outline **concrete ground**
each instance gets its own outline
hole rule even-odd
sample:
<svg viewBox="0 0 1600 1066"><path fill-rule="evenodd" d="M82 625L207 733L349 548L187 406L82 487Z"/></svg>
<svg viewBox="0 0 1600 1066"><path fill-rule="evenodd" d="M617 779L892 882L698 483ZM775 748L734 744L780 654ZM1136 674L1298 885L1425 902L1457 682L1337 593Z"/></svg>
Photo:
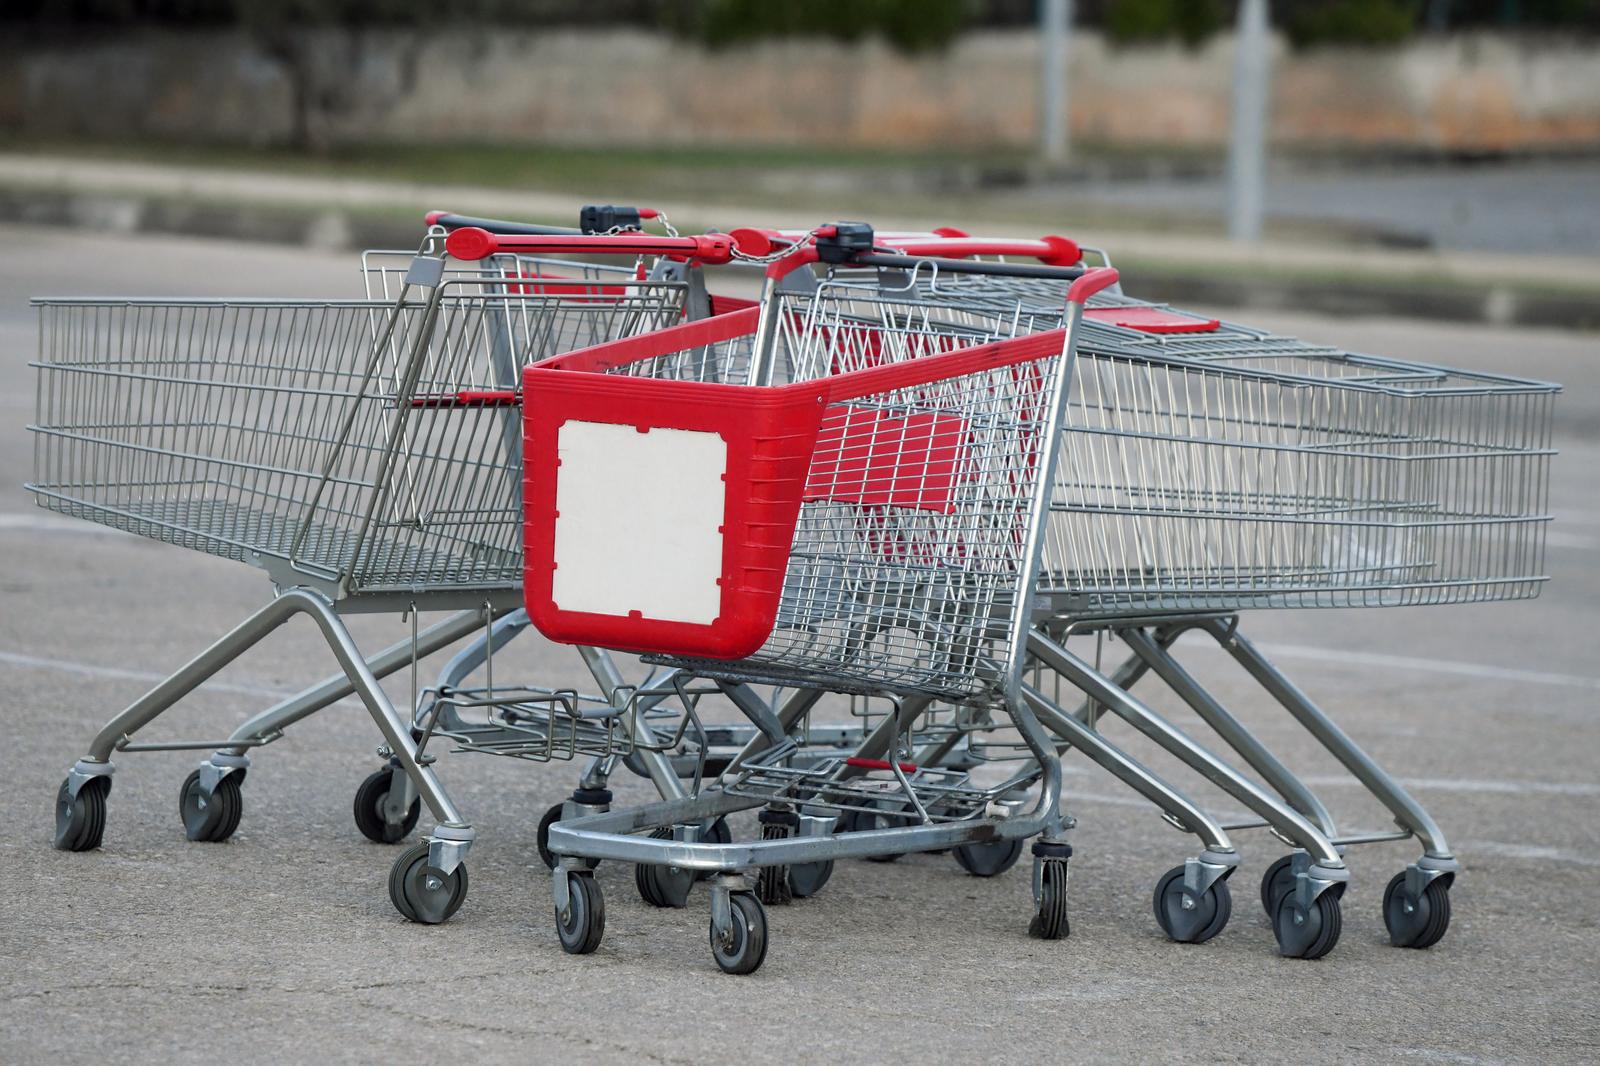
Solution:
<svg viewBox="0 0 1600 1066"><path fill-rule="evenodd" d="M227 845L186 843L174 808L178 784L198 756L186 752L121 756L102 850L72 855L50 849L52 798L63 773L107 717L266 598L269 584L254 569L57 518L35 508L20 484L29 476L34 328L26 297L45 294L350 295L360 286L350 256L172 239L88 236L0 226L11 253L0 259L0 667L9 734L0 761L0 1061L520 1061L893 1060L1577 1063L1600 1059L1600 901L1592 887L1600 871L1600 673L1592 643L1600 583L1600 337L1274 315L1263 323L1350 347L1561 380L1547 591L1536 602L1418 610L1291 612L1245 619L1272 656L1429 806L1463 860L1449 936L1427 953L1389 948L1377 909L1385 882L1416 853L1409 843L1354 849L1342 943L1322 962L1281 960L1255 898L1258 874L1284 847L1261 832L1238 834L1247 857L1233 882L1234 920L1202 947L1166 942L1149 913L1152 884L1193 849L1140 801L1080 760L1068 760L1067 805L1077 816L1069 940L1043 944L1025 935L1031 905L1025 865L991 881L965 876L947 855L843 865L821 895L771 912L771 951L759 975L730 979L708 957L704 894L680 912L646 909L622 865L601 866L610 919L602 947L587 959L564 956L553 932L547 880L533 850L536 818L573 785L575 769L447 755L441 774L479 829L466 905L447 925L416 927L393 912L384 885L395 850L363 841L350 822L351 791L374 766L375 730L359 706L339 705L257 754L246 784L244 824ZM265 703L328 673L332 665L309 626L287 628L170 713L149 735L216 737ZM1189 665L1359 829L1383 829L1385 817L1213 651L1178 646ZM576 655L530 635L511 647L495 668L550 682L581 682ZM354 633L370 649L408 632L396 617L357 618ZM618 782L625 802L650 795L632 779Z"/></svg>

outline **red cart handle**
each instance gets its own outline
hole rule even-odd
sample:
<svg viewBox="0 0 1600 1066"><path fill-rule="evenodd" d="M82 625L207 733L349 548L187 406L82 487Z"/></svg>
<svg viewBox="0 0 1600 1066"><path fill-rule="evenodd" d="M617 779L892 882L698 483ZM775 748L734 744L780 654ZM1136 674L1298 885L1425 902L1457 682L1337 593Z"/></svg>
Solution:
<svg viewBox="0 0 1600 1066"><path fill-rule="evenodd" d="M500 252L530 252L535 253L660 255L696 259L705 264L722 264L732 260L734 240L729 235L711 234L675 238L638 233L587 236L494 234L480 228L466 227L454 231L446 238L446 251L458 260L476 261Z"/></svg>
<svg viewBox="0 0 1600 1066"><path fill-rule="evenodd" d="M1050 266L1073 266L1081 260L1083 254L1075 241L1060 235L1046 235L1035 240L958 237L927 239L897 239L892 236L881 240L883 244L903 254L955 258L971 256L1015 256L1030 257Z"/></svg>
<svg viewBox="0 0 1600 1066"><path fill-rule="evenodd" d="M1035 239L976 238L954 229L943 228L930 234L878 233L873 236L874 245L908 255L959 258L974 256L1017 256L1033 258L1049 266L1073 266L1082 259L1082 251L1077 243L1063 236L1048 235ZM730 234L742 254L760 258L785 247L791 247L812 234L827 237L830 226L806 233L750 228L735 229Z"/></svg>

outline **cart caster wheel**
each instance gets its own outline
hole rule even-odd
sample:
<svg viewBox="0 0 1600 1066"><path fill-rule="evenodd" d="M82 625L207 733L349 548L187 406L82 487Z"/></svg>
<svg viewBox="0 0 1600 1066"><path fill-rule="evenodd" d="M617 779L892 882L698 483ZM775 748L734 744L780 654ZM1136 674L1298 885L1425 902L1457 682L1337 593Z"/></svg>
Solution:
<svg viewBox="0 0 1600 1066"><path fill-rule="evenodd" d="M635 865L635 881L640 897L649 905L660 908L681 908L686 906L690 891L695 881L695 872L666 865L641 863ZM659 828L650 835L656 839L671 839L672 831L666 828Z"/></svg>
<svg viewBox="0 0 1600 1066"><path fill-rule="evenodd" d="M1197 899L1189 897L1190 906L1185 907L1184 877L1186 867L1178 866L1171 870L1158 881L1154 894L1154 912L1159 925L1169 938L1180 943L1203 943L1221 932L1231 916L1231 893L1225 880L1217 880Z"/></svg>
<svg viewBox="0 0 1600 1066"><path fill-rule="evenodd" d="M732 834L725 816L719 816L702 835L701 840L709 843L727 844L732 842ZM695 871L695 881L703 881L716 875L714 871L706 870Z"/></svg>
<svg viewBox="0 0 1600 1066"><path fill-rule="evenodd" d="M59 789L56 804L56 825L53 843L55 849L76 852L92 850L101 846L106 816L106 797L110 790L111 780L107 775L86 781L75 797L70 794L68 783L64 781Z"/></svg>
<svg viewBox="0 0 1600 1066"><path fill-rule="evenodd" d="M1272 863L1263 874L1260 884L1260 898L1263 909L1269 921L1273 920L1277 912L1278 905L1282 898L1292 892L1295 886L1295 877L1292 866L1294 856L1289 855L1281 857Z"/></svg>
<svg viewBox="0 0 1600 1066"><path fill-rule="evenodd" d="M831 878L834 868L833 859L824 861L794 865L788 868L788 887L793 898L807 898L819 892Z"/></svg>
<svg viewBox="0 0 1600 1066"><path fill-rule="evenodd" d="M781 866L760 867L756 891L760 902L770 906L787 904L792 900L793 894L789 884L788 866ZM782 823L762 824L762 840L788 839L790 826Z"/></svg>
<svg viewBox="0 0 1600 1066"><path fill-rule="evenodd" d="M605 928L605 907L602 891L592 875L587 872L573 873L568 879L568 905L564 910L557 906L555 914L558 937L565 952L579 955L593 953L601 943Z"/></svg>
<svg viewBox="0 0 1600 1066"><path fill-rule="evenodd" d="M897 819L892 816L861 811L846 811L841 817L835 832L856 832L895 827L904 823L902 819ZM887 863L897 861L904 853L866 855L868 861Z"/></svg>
<svg viewBox="0 0 1600 1066"><path fill-rule="evenodd" d="M550 869L554 869L557 864L557 857L549 850L548 843L550 825L563 819L564 803L557 803L547 810L541 819L537 829L536 844L541 861ZM589 870L595 869L601 861L597 859L582 859L582 865Z"/></svg>
<svg viewBox="0 0 1600 1066"><path fill-rule="evenodd" d="M200 784L200 772L197 768L185 778L180 791L179 812L189 841L218 843L226 840L237 830L242 814L242 798L238 773L230 773L219 781L214 792L208 796Z"/></svg>
<svg viewBox="0 0 1600 1066"><path fill-rule="evenodd" d="M1035 938L1045 940L1065 939L1071 933L1067 910L1067 871L1065 861L1045 859L1042 864L1040 892L1036 912L1029 926L1029 934Z"/></svg>
<svg viewBox="0 0 1600 1066"><path fill-rule="evenodd" d="M429 844L422 842L409 848L397 858L391 869L388 886L391 900L397 911L409 920L423 924L439 924L449 919L459 908L468 891L467 867L462 863L447 875L429 864Z"/></svg>
<svg viewBox="0 0 1600 1066"><path fill-rule="evenodd" d="M1404 890L1406 875L1403 871L1388 882L1383 901L1384 920L1393 946L1425 950L1437 943L1448 929L1451 914L1449 894L1450 878L1445 876L1438 877L1428 883L1420 897L1410 897Z"/></svg>
<svg viewBox="0 0 1600 1066"><path fill-rule="evenodd" d="M383 811L384 803L402 771L392 766L385 766L367 777L358 788L354 796L353 811L355 824L364 837L376 843L391 844L398 843L414 830L420 815L420 796L413 799L400 824L391 824L385 820Z"/></svg>
<svg viewBox="0 0 1600 1066"><path fill-rule="evenodd" d="M1015 865L1023 851L1024 841L1019 839L956 846L952 851L955 860L966 872L975 876L987 878L1000 875Z"/></svg>
<svg viewBox="0 0 1600 1066"><path fill-rule="evenodd" d="M1274 915L1274 933L1278 942L1280 955L1290 958L1317 959L1329 953L1338 942L1343 927L1338 889L1329 889L1321 893L1308 910L1302 910L1296 901L1295 892L1290 892L1280 899Z"/></svg>
<svg viewBox="0 0 1600 1066"><path fill-rule="evenodd" d="M731 922L726 934L719 936L714 920L710 927L709 936L712 953L719 967L726 973L740 975L753 973L762 965L767 951L768 930L765 910L755 895L748 891L731 892L729 897Z"/></svg>

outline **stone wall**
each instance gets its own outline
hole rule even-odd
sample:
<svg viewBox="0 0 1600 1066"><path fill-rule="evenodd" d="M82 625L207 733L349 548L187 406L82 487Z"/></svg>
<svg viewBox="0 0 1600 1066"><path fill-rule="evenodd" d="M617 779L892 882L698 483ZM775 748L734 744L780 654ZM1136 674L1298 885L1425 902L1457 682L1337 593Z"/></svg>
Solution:
<svg viewBox="0 0 1600 1066"><path fill-rule="evenodd" d="M311 136L325 143L373 141L518 141L848 145L904 148L1026 146L1035 141L1037 40L1030 32L985 32L966 35L948 52L912 57L878 44L783 40L712 53L670 37L640 33L485 28L418 36L392 31L307 33L297 40L298 65L275 58L242 32L142 32L68 41L0 39L0 128L31 134L280 143L293 136L298 109ZM1275 43L1272 138L1281 147L1481 152L1600 148L1600 41L1478 34L1429 38L1389 51L1327 48L1299 54ZM1216 147L1227 137L1232 44L1225 36L1194 52L1175 45L1115 49L1094 33L1075 33L1070 72L1070 118L1073 136L1111 144Z"/></svg>

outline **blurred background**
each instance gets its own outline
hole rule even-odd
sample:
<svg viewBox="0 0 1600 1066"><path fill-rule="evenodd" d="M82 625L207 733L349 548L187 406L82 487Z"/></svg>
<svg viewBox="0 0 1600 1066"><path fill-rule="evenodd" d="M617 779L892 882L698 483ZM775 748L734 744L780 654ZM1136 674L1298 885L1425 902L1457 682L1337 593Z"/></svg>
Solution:
<svg viewBox="0 0 1600 1066"><path fill-rule="evenodd" d="M808 225L836 217L1009 232L1057 231L1103 247L1166 298L1233 305L1369 311L1533 324L1595 326L1600 285L1600 0L440 0L6 0L0 34L0 209L23 221L351 247L413 242L423 208L569 223L578 202L639 203L668 209L678 226Z"/></svg>

